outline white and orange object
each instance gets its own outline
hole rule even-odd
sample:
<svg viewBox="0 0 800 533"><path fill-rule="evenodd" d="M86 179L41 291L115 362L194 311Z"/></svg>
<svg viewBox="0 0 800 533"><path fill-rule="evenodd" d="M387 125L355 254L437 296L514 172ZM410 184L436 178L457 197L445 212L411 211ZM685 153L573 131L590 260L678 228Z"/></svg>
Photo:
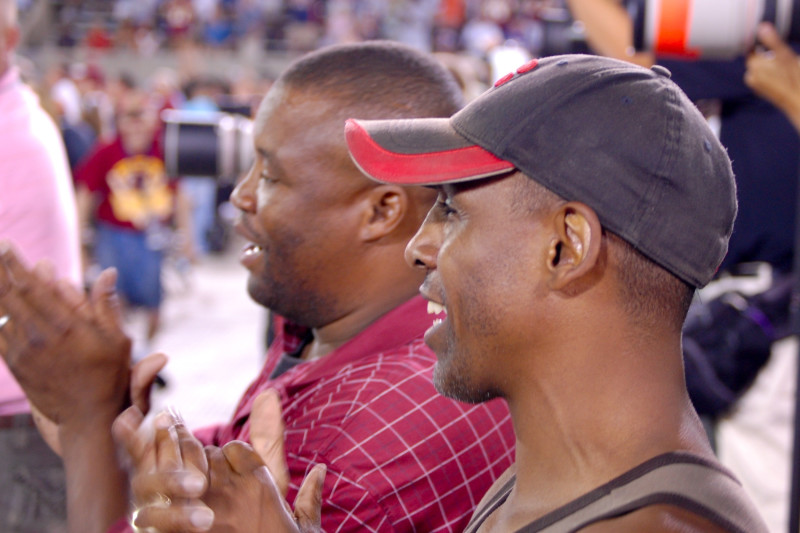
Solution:
<svg viewBox="0 0 800 533"><path fill-rule="evenodd" d="M752 49L756 41L756 32L759 22L766 20L773 23L781 34L785 36L792 31L792 20L798 15L793 13L793 0L640 0L627 3L635 21L634 39L637 49L649 50L661 55L675 55L683 57L724 58L744 54Z"/></svg>

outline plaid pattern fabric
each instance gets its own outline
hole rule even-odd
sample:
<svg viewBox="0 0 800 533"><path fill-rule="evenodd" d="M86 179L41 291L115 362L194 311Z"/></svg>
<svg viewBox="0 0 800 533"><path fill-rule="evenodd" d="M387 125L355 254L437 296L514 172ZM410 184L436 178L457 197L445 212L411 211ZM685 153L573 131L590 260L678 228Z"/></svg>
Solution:
<svg viewBox="0 0 800 533"><path fill-rule="evenodd" d="M323 358L298 365L272 381L268 377L283 353L297 346L301 337L296 329L288 336L284 327L270 349L264 369L242 399L230 425L215 428L209 442L220 445L234 439L249 440L248 417L254 396L271 386L280 392L286 429L286 446L291 482L288 498L291 503L306 472L316 463L326 463L328 470L323 491L323 530L328 531L422 531L427 532L462 531L485 491L513 461L514 433L505 402L495 401L475 406L461 404L438 395L431 382L435 357L420 339L433 318L426 313L426 302L418 296L387 314L343 346Z"/></svg>

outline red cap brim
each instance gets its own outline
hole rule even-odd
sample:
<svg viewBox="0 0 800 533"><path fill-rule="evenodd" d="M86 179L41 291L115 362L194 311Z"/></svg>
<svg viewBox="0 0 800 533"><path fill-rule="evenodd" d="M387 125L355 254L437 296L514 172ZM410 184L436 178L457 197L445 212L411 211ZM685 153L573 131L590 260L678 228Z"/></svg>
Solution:
<svg viewBox="0 0 800 533"><path fill-rule="evenodd" d="M500 158L460 136L449 126L448 119L423 119L366 121L347 119L345 134L351 157L357 166L369 177L377 181L405 185L432 185L468 181L506 173L514 168L513 164ZM432 145L438 149L431 150Z"/></svg>

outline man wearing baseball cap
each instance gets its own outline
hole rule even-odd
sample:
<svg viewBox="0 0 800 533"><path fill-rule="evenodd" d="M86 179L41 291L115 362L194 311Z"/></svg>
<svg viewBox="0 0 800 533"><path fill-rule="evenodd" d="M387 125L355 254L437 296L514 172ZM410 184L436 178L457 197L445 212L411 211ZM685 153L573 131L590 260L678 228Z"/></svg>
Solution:
<svg viewBox="0 0 800 533"><path fill-rule="evenodd" d="M685 389L680 330L695 289L709 282L725 254L736 212L735 186L729 159L700 114L661 68L646 69L610 59L590 56L559 56L531 62L497 82L496 86L450 119L348 121L346 133L352 158L365 173L378 181L436 187L440 197L406 251L407 261L427 271L420 293L442 310L441 320L425 333L425 341L437 354L434 383L445 396L474 403L502 396L510 406L516 434L516 464L494 485L475 512L467 531L574 531L586 527L606 531L767 531L738 482L716 460Z"/></svg>
<svg viewBox="0 0 800 533"><path fill-rule="evenodd" d="M699 113L661 67L647 69L610 59L591 56L558 56L525 64L450 119L349 120L345 130L352 159L369 176L378 181L435 187L439 198L406 250L406 260L427 274L419 290L439 316L424 338L437 355L433 381L440 394L474 404L501 396L508 402L516 435L516 461L482 498L466 532L678 531L766 533L766 526L736 479L717 462L685 388L680 330L695 289L709 282L726 252L736 212L735 185L728 157ZM312 531L319 518L319 507L310 496L296 501L292 516L255 452L242 452L236 471L262 492L254 511L274 531Z"/></svg>

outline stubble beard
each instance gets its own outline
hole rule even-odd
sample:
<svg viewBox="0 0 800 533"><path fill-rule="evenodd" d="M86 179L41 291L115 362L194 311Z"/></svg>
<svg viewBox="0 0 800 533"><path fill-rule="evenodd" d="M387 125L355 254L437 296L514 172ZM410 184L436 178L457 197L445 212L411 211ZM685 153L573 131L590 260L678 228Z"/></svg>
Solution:
<svg viewBox="0 0 800 533"><path fill-rule="evenodd" d="M433 383L436 390L445 397L469 404L478 404L500 396L498 392L486 387L480 386L476 381L476 376L471 376L474 371L469 368L468 360L476 354L458 353L452 333L448 333L444 356L439 357L433 371Z"/></svg>

